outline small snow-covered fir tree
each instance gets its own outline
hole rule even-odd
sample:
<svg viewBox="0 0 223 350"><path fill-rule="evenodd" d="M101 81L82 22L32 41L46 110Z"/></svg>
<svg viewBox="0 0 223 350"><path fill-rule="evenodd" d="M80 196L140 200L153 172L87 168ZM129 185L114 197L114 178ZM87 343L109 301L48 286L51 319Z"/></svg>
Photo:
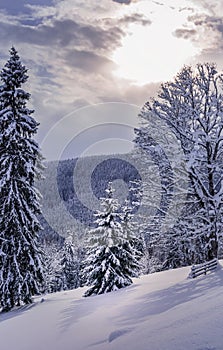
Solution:
<svg viewBox="0 0 223 350"><path fill-rule="evenodd" d="M80 244L79 240L74 239L74 236L69 233L68 234L63 243L47 243L43 243L41 247L43 251L44 255L44 277L45 293L52 293L64 290L68 290L77 288L82 285L82 262L84 254L82 244Z"/></svg>
<svg viewBox="0 0 223 350"><path fill-rule="evenodd" d="M95 220L96 228L90 230L89 234L87 252L87 257L85 263L85 268L84 273L87 277L87 284L92 286L86 292L84 296L87 296L106 293L112 291L114 291L132 284L132 277L136 277L140 268L137 258L137 254L133 245L132 244L133 238L130 234L123 222L123 216L119 211L120 206L118 202L113 196L114 190L110 182L107 189L106 188L107 197L101 199L102 211L97 211Z"/></svg>
<svg viewBox="0 0 223 350"><path fill-rule="evenodd" d="M40 213L39 200L39 195L34 186L34 178L35 174L39 174L40 168L39 168L41 156L38 145L33 139L33 135L37 132L38 124L31 115L34 111L27 108L26 105L30 97L30 94L21 89L21 85L27 81L28 77L26 67L21 64L20 58L16 50L12 47L10 51L10 57L1 72L0 77L3 84L0 88L0 303L3 311L8 311L16 305L27 304L32 302L32 295L40 293L40 287L43 281L41 254L37 241L37 233L40 229L40 225L36 215Z"/></svg>
<svg viewBox="0 0 223 350"><path fill-rule="evenodd" d="M79 287L79 282L80 284L79 277L80 279L78 265L79 265L77 253L74 246L73 242L73 238L71 234L70 234L66 237L62 251L62 256L60 262L62 268L63 284L63 288L64 290L68 290L73 289Z"/></svg>

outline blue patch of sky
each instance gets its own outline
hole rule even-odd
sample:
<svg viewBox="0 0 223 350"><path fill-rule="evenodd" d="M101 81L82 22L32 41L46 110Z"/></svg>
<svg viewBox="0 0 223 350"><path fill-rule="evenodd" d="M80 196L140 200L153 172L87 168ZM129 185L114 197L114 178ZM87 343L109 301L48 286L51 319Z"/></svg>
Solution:
<svg viewBox="0 0 223 350"><path fill-rule="evenodd" d="M38 65L37 70L37 75L41 77L45 77L52 78L53 76L53 74L52 73L48 71L47 67Z"/></svg>
<svg viewBox="0 0 223 350"><path fill-rule="evenodd" d="M1 0L0 3L0 10L4 10L7 14L17 16L15 15L24 14L28 14L32 11L25 5L33 5L46 6L50 6L54 4L54 0L22 0L16 1L18 0L13 1L5 0Z"/></svg>
<svg viewBox="0 0 223 350"><path fill-rule="evenodd" d="M30 18L21 18L20 20L19 18L19 22L22 23L20 24L26 26L35 27L41 24L42 23L42 19Z"/></svg>

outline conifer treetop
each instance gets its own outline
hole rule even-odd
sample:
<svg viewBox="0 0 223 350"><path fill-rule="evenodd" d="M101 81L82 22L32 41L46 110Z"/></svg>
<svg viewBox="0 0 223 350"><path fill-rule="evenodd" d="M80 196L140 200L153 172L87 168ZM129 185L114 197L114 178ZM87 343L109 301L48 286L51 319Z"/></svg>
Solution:
<svg viewBox="0 0 223 350"><path fill-rule="evenodd" d="M5 85L9 87L10 88L20 88L22 84L26 82L28 78L28 75L26 74L28 70L21 62L17 50L13 47L9 50L10 56L9 60L6 63L0 74L1 79Z"/></svg>

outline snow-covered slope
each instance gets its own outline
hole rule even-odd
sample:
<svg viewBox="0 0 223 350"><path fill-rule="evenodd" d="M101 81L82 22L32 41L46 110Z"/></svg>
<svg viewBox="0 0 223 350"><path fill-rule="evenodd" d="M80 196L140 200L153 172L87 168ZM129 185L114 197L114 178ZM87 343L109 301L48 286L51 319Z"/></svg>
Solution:
<svg viewBox="0 0 223 350"><path fill-rule="evenodd" d="M83 298L82 295L87 288L80 288L74 291L64 292L47 295L42 303L39 297L32 306L0 315L0 350L79 350L83 349L102 350L202 350L223 350L223 272L221 268L205 276L192 280L186 279L191 268L182 268L180 269L148 275L134 280L134 284L124 289L111 293L94 297Z"/></svg>

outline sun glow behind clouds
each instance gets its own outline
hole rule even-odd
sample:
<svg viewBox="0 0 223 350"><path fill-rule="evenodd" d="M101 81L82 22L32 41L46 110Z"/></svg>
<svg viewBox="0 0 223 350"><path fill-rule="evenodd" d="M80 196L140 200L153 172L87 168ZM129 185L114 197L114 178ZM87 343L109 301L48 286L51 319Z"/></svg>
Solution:
<svg viewBox="0 0 223 350"><path fill-rule="evenodd" d="M188 11L180 11L164 6L160 6L156 12L151 12L151 2L144 2L139 5L137 10L145 14L152 20L152 24L147 26L142 26L135 24L131 24L129 31L122 43L122 47L118 48L114 53L113 58L118 67L114 74L120 77L132 80L135 84L142 85L151 82L165 81L171 79L179 70L184 64L188 63L191 57L199 53L198 49L188 40L182 39L175 37L173 33L177 28L181 28L186 21L188 15Z"/></svg>

